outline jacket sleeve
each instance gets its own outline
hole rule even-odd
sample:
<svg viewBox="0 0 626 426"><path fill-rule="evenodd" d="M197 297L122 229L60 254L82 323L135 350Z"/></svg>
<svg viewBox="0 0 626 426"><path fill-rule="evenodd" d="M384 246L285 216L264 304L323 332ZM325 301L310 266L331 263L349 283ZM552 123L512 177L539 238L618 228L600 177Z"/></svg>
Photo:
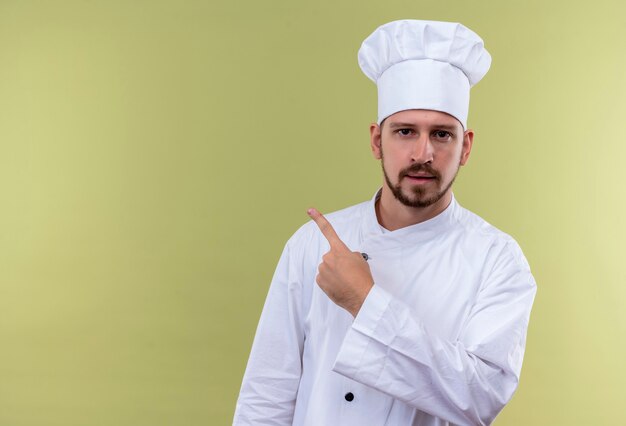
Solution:
<svg viewBox="0 0 626 426"><path fill-rule="evenodd" d="M525 344L526 333L530 312L536 289L535 283L523 254L515 242L510 242L496 260L493 268L482 285L474 305L458 339L454 341L447 340L429 331L404 302L395 299L378 285L373 287L344 339L333 368L335 372L388 394L420 410L458 425L489 425L512 396L518 384Z"/></svg>
<svg viewBox="0 0 626 426"><path fill-rule="evenodd" d="M292 238L285 247L273 277L257 329L236 407L233 425L291 425L302 368L302 353L304 341L303 320L302 267L296 259L295 252L301 252L301 248Z"/></svg>

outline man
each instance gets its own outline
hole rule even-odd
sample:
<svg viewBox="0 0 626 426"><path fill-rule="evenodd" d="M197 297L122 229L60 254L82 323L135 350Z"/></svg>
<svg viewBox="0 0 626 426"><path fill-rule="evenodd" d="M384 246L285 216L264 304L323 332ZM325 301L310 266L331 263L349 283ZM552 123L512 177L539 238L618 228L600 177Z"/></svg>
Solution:
<svg viewBox="0 0 626 426"><path fill-rule="evenodd" d="M457 204L450 189L460 166L467 164L475 134L466 126L470 87L487 73L491 60L479 36L458 23L404 20L383 25L365 40L359 52L360 67L378 86L378 121L370 126L372 152L383 168L383 186L370 201L324 216L314 209L307 211L313 220L298 230L287 243L276 270L262 314L241 389L234 420L235 425L469 425L490 423L512 396L518 384L530 311L536 287L528 265L516 241Z"/></svg>

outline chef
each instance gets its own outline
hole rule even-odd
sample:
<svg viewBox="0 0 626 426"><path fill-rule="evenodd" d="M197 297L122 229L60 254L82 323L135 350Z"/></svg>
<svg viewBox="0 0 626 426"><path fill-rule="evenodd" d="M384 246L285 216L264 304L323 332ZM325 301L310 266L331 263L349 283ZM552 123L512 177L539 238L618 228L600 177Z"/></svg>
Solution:
<svg viewBox="0 0 626 426"><path fill-rule="evenodd" d="M382 166L382 188L368 201L324 216L313 207L307 211L312 220L300 228L288 241L277 266L260 319L235 412L234 425L376 426L381 425L489 425L510 399L518 385L529 317L536 288L528 263L515 240L458 204L451 189L459 168L468 162L475 133L467 127L470 88L484 77L492 61L479 36L459 23L401 20L378 27L362 44L358 57L363 72L378 85L378 121L370 126L372 153Z"/></svg>

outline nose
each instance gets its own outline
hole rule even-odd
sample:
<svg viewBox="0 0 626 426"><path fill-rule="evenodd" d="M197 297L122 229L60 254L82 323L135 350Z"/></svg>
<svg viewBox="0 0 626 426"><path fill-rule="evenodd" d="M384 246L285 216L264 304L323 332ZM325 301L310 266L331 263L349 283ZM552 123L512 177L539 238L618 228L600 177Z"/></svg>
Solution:
<svg viewBox="0 0 626 426"><path fill-rule="evenodd" d="M433 147L430 139L427 134L425 135L421 135L415 139L413 148L411 154L411 161L417 163L421 164L430 163L433 161Z"/></svg>

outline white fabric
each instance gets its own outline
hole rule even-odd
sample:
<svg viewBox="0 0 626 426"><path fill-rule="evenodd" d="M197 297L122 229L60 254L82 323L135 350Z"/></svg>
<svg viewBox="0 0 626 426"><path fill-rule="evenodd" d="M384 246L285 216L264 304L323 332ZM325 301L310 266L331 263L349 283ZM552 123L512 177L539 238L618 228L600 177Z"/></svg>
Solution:
<svg viewBox="0 0 626 426"><path fill-rule="evenodd" d="M427 109L445 112L457 118L466 130L469 105L470 87L482 79L489 69L492 60L484 45L483 40L475 33L459 23L415 20L402 20L388 23L378 28L363 42L358 54L359 65L364 73L378 85L378 124L395 112L411 109Z"/></svg>
<svg viewBox="0 0 626 426"><path fill-rule="evenodd" d="M286 245L273 278L257 331L236 408L234 425L377 426L419 425L425 426L489 424L509 400L517 386L522 364L527 326L536 287L528 265L517 243L511 238L460 206L454 199L445 211L431 220L384 234L376 220L373 200L327 215L340 238L353 250L367 253L375 283L356 318L330 301L315 282L318 264L330 247L314 222L307 223L295 233ZM349 391L355 396L352 402L343 398Z"/></svg>

